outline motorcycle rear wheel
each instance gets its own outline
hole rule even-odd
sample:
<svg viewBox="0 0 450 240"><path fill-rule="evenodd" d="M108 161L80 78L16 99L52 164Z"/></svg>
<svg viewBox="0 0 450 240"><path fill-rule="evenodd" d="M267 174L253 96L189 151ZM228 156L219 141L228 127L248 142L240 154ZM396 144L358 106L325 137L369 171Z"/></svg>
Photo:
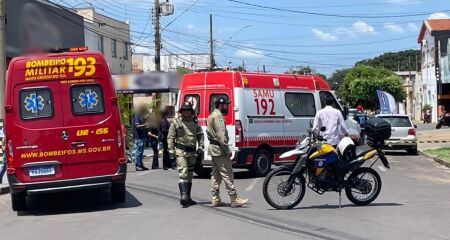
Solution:
<svg viewBox="0 0 450 240"><path fill-rule="evenodd" d="M345 192L348 199L353 203L357 205L361 205L362 206L367 205L374 201L378 196L381 190L382 185L381 178L377 172L371 168L360 168L351 173L347 181L350 183L354 182L355 186L349 186L345 188ZM364 197L359 197L359 195L366 196Z"/></svg>
<svg viewBox="0 0 450 240"><path fill-rule="evenodd" d="M263 186L263 194L265 199L268 204L274 208L282 210L291 209L299 204L302 200L305 194L305 178L301 175L296 176L291 190L283 197L282 188L286 186L288 180L292 172L288 169L282 168L278 168L271 171L267 176L264 181Z"/></svg>

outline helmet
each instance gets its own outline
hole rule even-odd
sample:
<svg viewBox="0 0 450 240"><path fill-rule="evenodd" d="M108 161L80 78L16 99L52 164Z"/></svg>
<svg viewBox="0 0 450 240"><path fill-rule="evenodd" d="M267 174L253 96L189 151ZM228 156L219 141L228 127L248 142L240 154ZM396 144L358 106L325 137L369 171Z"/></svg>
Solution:
<svg viewBox="0 0 450 240"><path fill-rule="evenodd" d="M181 106L179 110L180 114L181 112L187 110L185 111L189 111L193 112L193 108L191 103L189 102L184 102L182 106Z"/></svg>
<svg viewBox="0 0 450 240"><path fill-rule="evenodd" d="M220 97L216 99L215 104L215 105L224 104L229 104L230 102L227 98L223 97Z"/></svg>

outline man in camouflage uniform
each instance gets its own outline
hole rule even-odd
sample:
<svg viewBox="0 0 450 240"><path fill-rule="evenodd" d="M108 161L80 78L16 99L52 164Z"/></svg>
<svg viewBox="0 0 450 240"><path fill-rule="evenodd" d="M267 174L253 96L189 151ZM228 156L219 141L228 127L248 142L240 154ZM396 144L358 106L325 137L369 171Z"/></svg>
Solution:
<svg viewBox="0 0 450 240"><path fill-rule="evenodd" d="M198 123L194 121L193 114L194 110L189 102L185 102L181 107L179 111L181 116L177 117L170 126L167 139L169 152L172 159L176 157L177 167L179 174L180 203L184 208L197 203L191 199L191 193L193 173L196 161L196 156L199 154L203 154L204 150L204 138L202 130Z"/></svg>
<svg viewBox="0 0 450 240"><path fill-rule="evenodd" d="M212 207L219 207L224 205L220 198L219 189L222 180L223 180L231 200L231 207L239 207L247 203L249 199L243 199L238 197L234 183L234 177L231 163L231 159L232 154L228 146L229 138L224 119L223 114L227 115L230 101L222 97L215 100L215 109L208 118L207 123L207 133L210 144L208 150L208 154L212 156L211 190L212 194Z"/></svg>

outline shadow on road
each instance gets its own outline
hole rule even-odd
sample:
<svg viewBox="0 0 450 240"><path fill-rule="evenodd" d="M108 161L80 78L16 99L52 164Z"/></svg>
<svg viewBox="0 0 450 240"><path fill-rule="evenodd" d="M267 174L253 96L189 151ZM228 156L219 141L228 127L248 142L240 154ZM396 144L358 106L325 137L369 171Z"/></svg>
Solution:
<svg viewBox="0 0 450 240"><path fill-rule="evenodd" d="M234 174L234 178L237 179L252 179L257 177L252 176L250 172L246 169L233 168ZM195 175L194 178L199 179L210 179L211 177L210 172L212 171L208 170L210 171L206 174L201 176Z"/></svg>
<svg viewBox="0 0 450 240"><path fill-rule="evenodd" d="M399 203L373 203L366 206L360 206L352 204L345 204L340 207L342 208L357 208L376 207L392 207L403 206L403 204ZM294 208L292 210L311 209L338 209L339 207L339 205L330 205L326 204L328 205L316 205L304 207L300 207ZM277 210L275 209L269 209L272 210Z"/></svg>
<svg viewBox="0 0 450 240"><path fill-rule="evenodd" d="M409 154L405 151L399 150L395 151L397 150L386 150L384 151L385 155L392 156L415 156L410 154Z"/></svg>
<svg viewBox="0 0 450 240"><path fill-rule="evenodd" d="M88 190L51 194L32 196L27 199L28 211L17 212L18 216L27 216L32 215L36 216L49 215L54 215L89 212L104 211L125 208L132 208L142 206L141 202L129 192L127 190L126 203L112 203L109 190L105 189L100 190Z"/></svg>

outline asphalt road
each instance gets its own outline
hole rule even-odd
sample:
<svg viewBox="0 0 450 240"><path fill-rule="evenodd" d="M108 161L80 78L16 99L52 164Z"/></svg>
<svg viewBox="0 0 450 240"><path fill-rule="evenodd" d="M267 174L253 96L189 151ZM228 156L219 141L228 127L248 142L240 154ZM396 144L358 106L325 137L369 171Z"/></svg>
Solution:
<svg viewBox="0 0 450 240"><path fill-rule="evenodd" d="M216 209L210 208L209 179L195 178L192 196L201 203L197 206L183 209L178 205L177 172L160 170L141 172L130 171L128 178L128 196L125 204L110 204L107 191L92 191L44 196L30 199L32 210L25 212L16 213L11 211L8 195L0 196L0 235L15 239L47 239L51 238L76 239L137 239L143 237L155 239L240 239L244 238L259 239L449 239L450 233L448 226L450 218L450 170L420 156L410 156L394 153L388 156L391 162L391 170L386 170L377 164L375 168L381 175L383 182L381 194L375 202L365 208L352 205L343 194L343 207L338 209L338 193L328 193L320 195L308 190L303 201L297 208L284 211L274 210L265 202L261 191L263 178L252 178L244 171L236 172L236 184L240 195L250 199L250 204L244 208L233 209L228 206ZM222 185L222 199L229 201L224 190Z"/></svg>

